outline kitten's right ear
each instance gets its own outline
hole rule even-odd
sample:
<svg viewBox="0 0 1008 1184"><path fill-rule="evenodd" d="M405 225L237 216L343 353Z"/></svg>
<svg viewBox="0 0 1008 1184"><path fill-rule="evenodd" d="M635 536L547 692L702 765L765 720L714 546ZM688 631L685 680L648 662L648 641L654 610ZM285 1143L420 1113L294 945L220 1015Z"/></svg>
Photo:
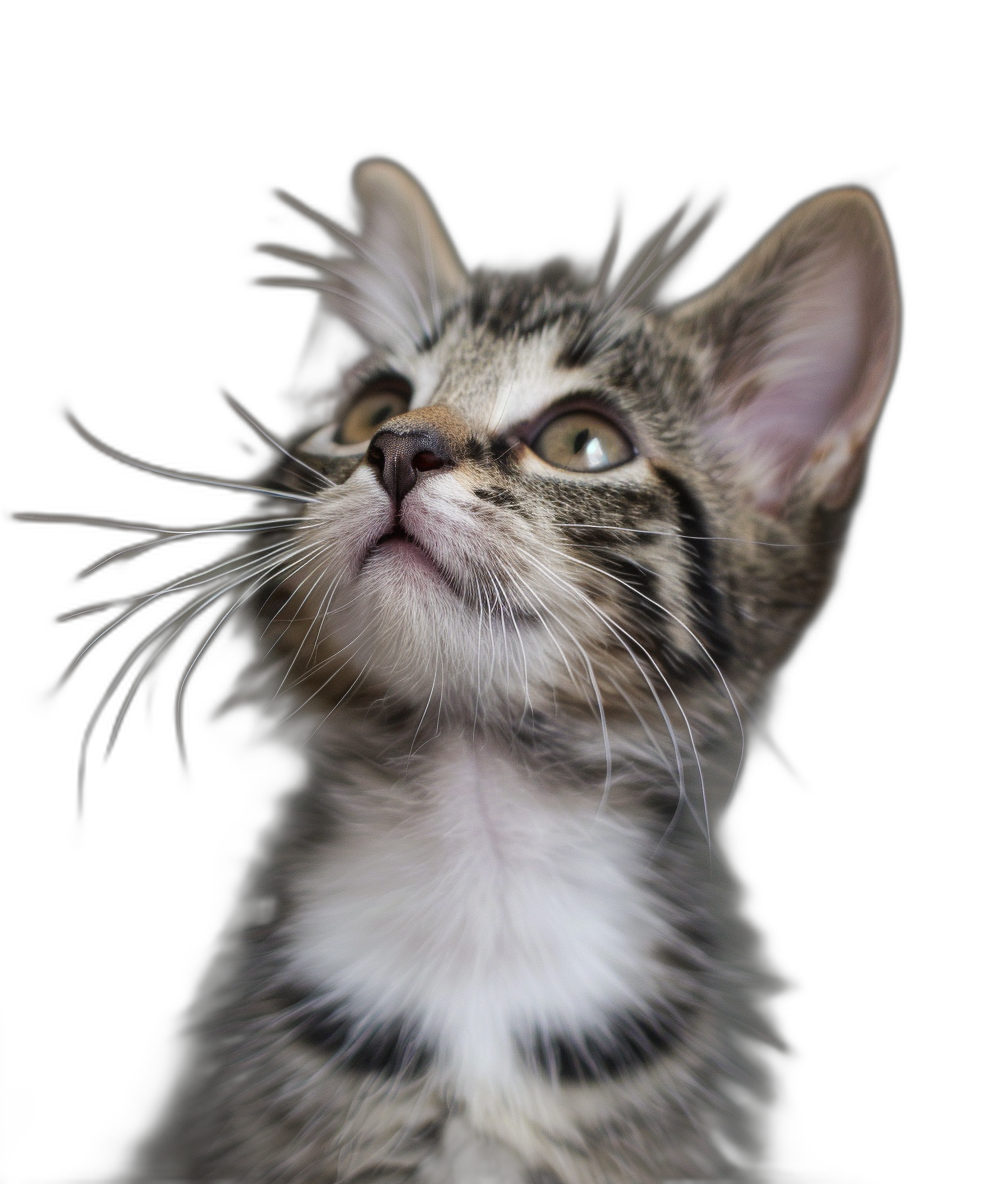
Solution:
<svg viewBox="0 0 1008 1184"><path fill-rule="evenodd" d="M349 323L373 345L408 347L437 336L445 306L454 302L468 286L466 273L428 195L411 175L390 160L365 160L353 170L351 185L360 220L360 237L346 238L341 245L350 245L356 258L347 263L330 265L330 281L326 299L329 311ZM352 291L340 292L340 281L348 283Z"/></svg>
<svg viewBox="0 0 1008 1184"><path fill-rule="evenodd" d="M782 514L796 497L835 510L850 504L860 484L870 438L892 379L898 349L900 304L892 244L879 207L867 190L849 188L823 192L794 209L717 285L667 314L677 329L692 335L708 365L709 399L703 411L705 437L749 485L754 501L765 513Z"/></svg>
<svg viewBox="0 0 1008 1184"><path fill-rule="evenodd" d="M388 159L375 158L360 162L354 170L352 184L363 210L362 240L388 265L400 268L408 275L432 306L452 304L465 290L468 283L466 270L433 203L419 182L403 167Z"/></svg>

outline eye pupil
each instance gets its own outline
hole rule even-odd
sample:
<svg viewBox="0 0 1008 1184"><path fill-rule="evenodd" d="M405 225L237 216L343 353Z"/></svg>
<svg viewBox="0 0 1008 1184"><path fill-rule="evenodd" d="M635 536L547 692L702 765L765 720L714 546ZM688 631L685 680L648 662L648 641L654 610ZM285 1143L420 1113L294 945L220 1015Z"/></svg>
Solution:
<svg viewBox="0 0 1008 1184"><path fill-rule="evenodd" d="M576 454L581 452L588 442L591 436L589 429L585 428L578 432L574 439L573 446L573 452Z"/></svg>

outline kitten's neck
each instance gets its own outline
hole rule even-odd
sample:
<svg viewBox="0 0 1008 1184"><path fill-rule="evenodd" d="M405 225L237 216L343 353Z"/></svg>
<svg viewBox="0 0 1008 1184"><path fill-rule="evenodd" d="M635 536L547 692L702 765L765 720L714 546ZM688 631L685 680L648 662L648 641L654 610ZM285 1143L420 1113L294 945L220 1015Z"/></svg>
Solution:
<svg viewBox="0 0 1008 1184"><path fill-rule="evenodd" d="M394 783L376 771L367 779L329 785L343 823L294 885L296 904L288 927L287 954L293 974L315 993L344 1002L351 1012L416 1026L459 1080L501 1088L506 1081L524 1079L519 1048L541 1032L590 1030L666 991L668 971L659 951L674 939L662 900L648 887L648 868L655 844L653 833L580 786L565 784L562 769L536 771L499 750L456 735L445 737L402 767Z"/></svg>
<svg viewBox="0 0 1008 1184"><path fill-rule="evenodd" d="M466 1105L471 1126L540 1155L543 1131L568 1135L543 1049L582 1047L584 1031L598 1042L652 1008L680 1018L698 996L706 951L693 951L692 938L706 903L708 864L705 843L677 844L672 862L647 811L628 812L619 792L603 801L601 785L588 788L563 768L534 769L508 749L456 733L442 735L397 765L363 760L318 769L314 784L295 798L253 892L278 895L285 905L281 936L282 979L325 1018L336 1010L376 1029L406 1031ZM333 818L332 828L316 828L317 817Z"/></svg>

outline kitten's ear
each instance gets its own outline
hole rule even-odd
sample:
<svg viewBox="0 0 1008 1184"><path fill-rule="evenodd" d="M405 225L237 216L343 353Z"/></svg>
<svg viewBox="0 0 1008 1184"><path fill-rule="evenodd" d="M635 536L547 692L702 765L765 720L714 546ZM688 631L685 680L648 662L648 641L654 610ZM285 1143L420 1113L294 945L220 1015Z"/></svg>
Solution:
<svg viewBox="0 0 1008 1184"><path fill-rule="evenodd" d="M675 326L692 334L711 363L712 396L706 407L705 433L716 449L732 460L749 484L757 505L767 513L782 514L794 497L834 509L849 505L858 490L870 439L894 372L899 336L899 295L891 240L878 205L867 191L848 187L819 194L791 211L718 285L667 314Z"/></svg>
<svg viewBox="0 0 1008 1184"><path fill-rule="evenodd" d="M402 271L415 288L418 295L432 314L458 299L467 287L468 277L460 258L432 202L418 181L403 167L390 160L375 158L358 163L353 174L353 187L363 209L362 240L388 272L395 274Z"/></svg>
<svg viewBox="0 0 1008 1184"><path fill-rule="evenodd" d="M429 197L411 174L390 160L372 159L358 163L353 175L353 188L362 208L362 229L357 235L287 193L279 193L282 200L321 226L346 254L325 258L275 244L266 244L259 249L281 258L316 268L322 274L319 280L302 280L295 277L270 277L261 282L276 286L307 287L320 291L325 307L351 324L373 345L408 348L437 338L443 313L466 292L469 277Z"/></svg>

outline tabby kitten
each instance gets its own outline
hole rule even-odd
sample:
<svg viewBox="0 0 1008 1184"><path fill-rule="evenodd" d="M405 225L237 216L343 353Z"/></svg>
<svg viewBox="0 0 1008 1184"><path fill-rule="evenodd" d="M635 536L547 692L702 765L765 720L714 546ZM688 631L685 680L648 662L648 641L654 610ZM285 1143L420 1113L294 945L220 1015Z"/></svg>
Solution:
<svg viewBox="0 0 1008 1184"><path fill-rule="evenodd" d="M899 299L891 244L876 201L860 188L826 191L796 208L712 289L670 308L656 302L663 279L705 228L707 216L681 234L682 210L660 228L614 281L615 235L594 277L559 261L520 275L466 270L424 190L397 164L371 159L353 174L363 225L356 235L289 196L283 199L329 232L331 257L269 245L266 251L315 271L267 282L317 289L323 317L342 317L371 348L340 386L325 421L285 447L234 404L278 453L278 465L254 490L279 511L199 530L248 531L253 542L230 557L135 598L93 640L146 606L184 598L130 656L100 707L123 695L115 730L149 668L198 615L220 610L181 681L233 613L257 624L262 686L310 724L311 781L293 800L249 891L248 904L197 1008L192 1068L136 1167L136 1178L287 1184L358 1182L617 1184L748 1176L758 1152L756 1116L767 1086L759 1046L776 1040L759 1008L769 988L717 842L716 824L740 773L745 735L769 684L828 590L897 354ZM190 536L153 527L146 547Z"/></svg>

